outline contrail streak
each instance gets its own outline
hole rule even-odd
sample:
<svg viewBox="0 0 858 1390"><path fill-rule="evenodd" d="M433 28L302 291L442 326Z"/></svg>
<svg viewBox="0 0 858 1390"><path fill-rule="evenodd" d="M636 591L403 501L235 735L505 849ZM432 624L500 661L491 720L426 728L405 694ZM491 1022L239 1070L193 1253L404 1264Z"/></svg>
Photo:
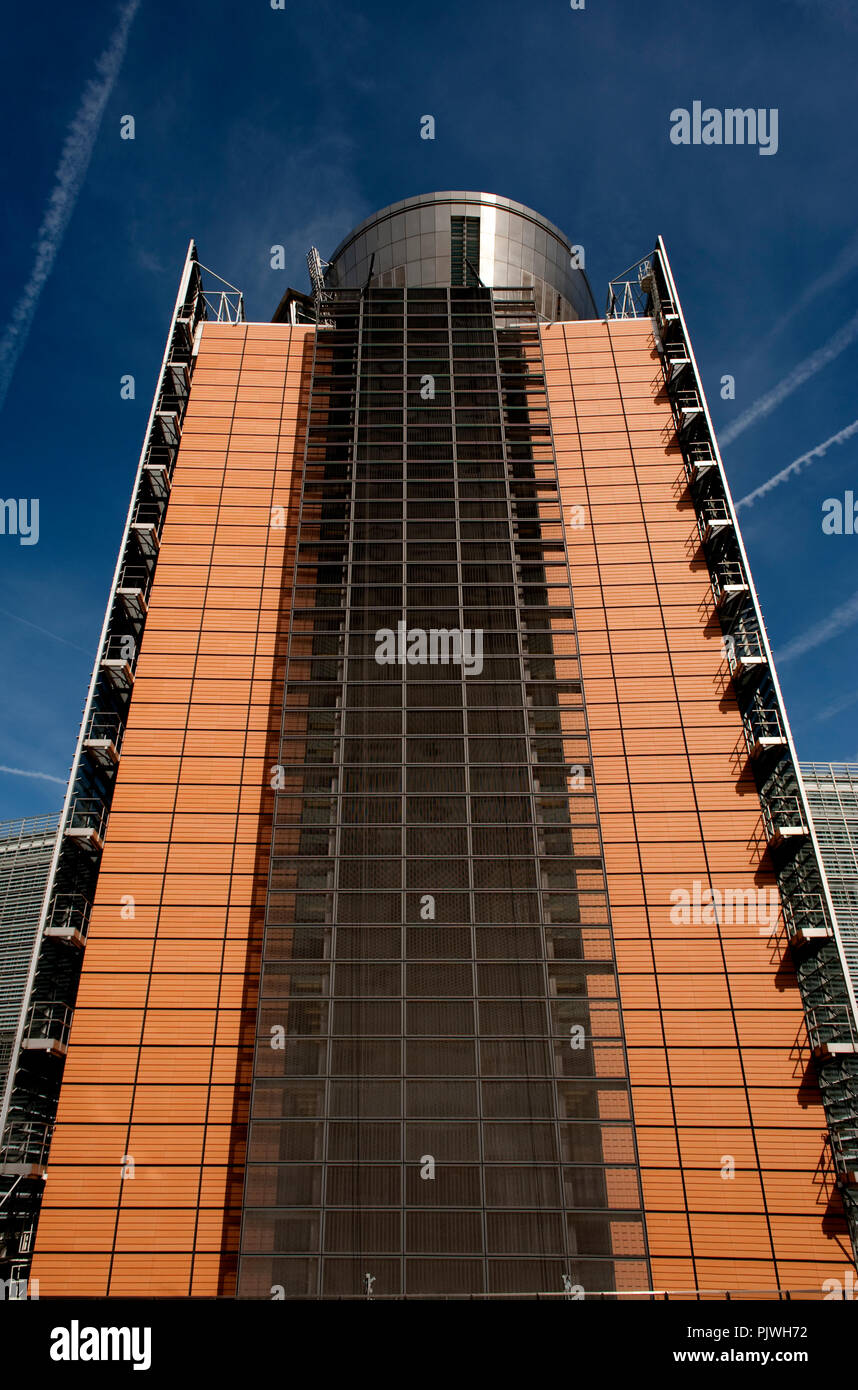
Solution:
<svg viewBox="0 0 858 1390"><path fill-rule="evenodd" d="M2 765L0 765L0 773L10 774L25 777L44 780L56 783L62 786L66 786L67 780L45 773L20 769Z"/></svg>
<svg viewBox="0 0 858 1390"><path fill-rule="evenodd" d="M67 131L49 200L37 235L35 259L28 279L16 303L0 340L0 409L2 409L18 359L26 341L42 291L50 275L87 172L106 105L111 94L125 54L130 28L141 0L127 0L120 9L118 23L107 47L96 61L97 77L88 81L76 113Z"/></svg>
<svg viewBox="0 0 858 1390"><path fill-rule="evenodd" d="M833 610L828 618L801 633L775 654L780 664L793 659L822 644L842 631L858 622L858 592L844 603Z"/></svg>
<svg viewBox="0 0 858 1390"><path fill-rule="evenodd" d="M6 616L39 632L59 642L69 646L92 657L92 650L83 647L47 629L5 609L0 608L0 615Z"/></svg>
<svg viewBox="0 0 858 1390"><path fill-rule="evenodd" d="M858 313L836 333L828 342L802 362L768 393L757 400L735 421L720 433L720 441L723 446L729 444L749 427L773 411L777 406L810 378L841 354L858 336Z"/></svg>
<svg viewBox="0 0 858 1390"><path fill-rule="evenodd" d="M795 299L789 308L767 332L766 338L770 339L776 336L789 322L815 299L823 291L833 288L858 267L858 238L854 238L842 249L829 268L808 285Z"/></svg>
<svg viewBox="0 0 858 1390"><path fill-rule="evenodd" d="M858 702L858 691L854 691L841 698L824 709L815 717L815 723L832 718Z"/></svg>
<svg viewBox="0 0 858 1390"><path fill-rule="evenodd" d="M744 506L751 506L754 501L766 494L793 475L798 473L806 465L812 462L814 458L823 457L830 447L843 442L858 432L858 419L795 460L782 470L773 475L758 487L740 499L736 504L737 510Z"/></svg>

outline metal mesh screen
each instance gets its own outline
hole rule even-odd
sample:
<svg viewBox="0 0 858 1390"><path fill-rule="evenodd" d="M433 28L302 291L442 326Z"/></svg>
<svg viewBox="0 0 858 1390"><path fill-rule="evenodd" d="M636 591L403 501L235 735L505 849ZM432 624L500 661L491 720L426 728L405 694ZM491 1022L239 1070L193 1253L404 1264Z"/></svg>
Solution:
<svg viewBox="0 0 858 1390"><path fill-rule="evenodd" d="M343 291L332 296L331 326L317 333L296 567L303 626L290 640L281 759L285 786L277 796L259 1013L238 1295L336 1296L562 1289L565 1281L602 1290L648 1278L611 937L539 338L531 305L465 285L461 289Z"/></svg>

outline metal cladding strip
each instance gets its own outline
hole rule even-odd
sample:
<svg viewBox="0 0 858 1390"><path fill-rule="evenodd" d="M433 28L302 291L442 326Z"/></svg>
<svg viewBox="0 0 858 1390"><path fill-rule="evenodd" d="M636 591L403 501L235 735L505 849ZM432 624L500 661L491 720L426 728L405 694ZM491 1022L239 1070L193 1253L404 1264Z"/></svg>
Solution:
<svg viewBox="0 0 858 1390"><path fill-rule="evenodd" d="M832 926L848 999L851 1007L854 1025L858 1030L858 1003L846 962L845 952L828 881L801 773L800 766L770 645L728 481L726 475L706 397L663 239L659 235L656 248L680 322L686 347L716 458L720 477L737 544L748 581L749 592L767 661L790 756L794 767L799 797L809 833Z"/></svg>
<svg viewBox="0 0 858 1390"><path fill-rule="evenodd" d="M634 1099L629 1064L629 1057L621 996L619 973L602 824L593 759L592 744L583 674L580 678L584 731L587 743L590 777L590 789L594 804L601 867L603 876L613 982L618 1009L624 1076L628 1101L644 1248L643 1256L646 1264L648 1283L652 1286L652 1261L647 1223L647 1212L643 1197L642 1171L634 1109ZM548 390L542 330L538 328L537 337L542 376L557 501L560 514L563 564L565 566L577 657L580 671L581 663L578 627L567 530L564 518L555 433Z"/></svg>
<svg viewBox="0 0 858 1390"><path fill-rule="evenodd" d="M68 783L31 956L23 1005L18 1023L0 1115L0 1142L1 1146L13 1093L27 1010L36 973L45 924L64 841L64 836L75 791L75 785L99 675L100 663L109 631L115 598L139 493L153 426L170 353L176 322L185 300L192 272L196 264L196 246L191 238L186 255L146 429L110 589Z"/></svg>
<svg viewBox="0 0 858 1390"><path fill-rule="evenodd" d="M261 1020L264 1008L263 991L264 968L267 958L269 926L269 914L278 824L278 791L272 788L272 824L266 877L264 922L258 970L258 992L254 1030L253 1057L247 1115L247 1136L245 1152L238 1245L236 1256L235 1298L240 1298L242 1263L248 1252L248 1212L251 1206L249 1189L252 1157L251 1146L251 1130L255 1113L258 1071L257 1062L261 1046ZM313 388L316 381L316 369L320 343L320 324L312 330L313 351L306 408L307 413L301 469L301 487L288 602L291 610L288 624L279 735L277 743L277 760L279 765L285 740L288 736L287 721L289 711L288 698L295 611L295 596L298 585L300 545L310 445L310 434L313 415ZM288 542L284 555L284 573L288 562ZM278 615L283 616L283 592L281 588L281 603ZM300 403L296 421L300 420Z"/></svg>

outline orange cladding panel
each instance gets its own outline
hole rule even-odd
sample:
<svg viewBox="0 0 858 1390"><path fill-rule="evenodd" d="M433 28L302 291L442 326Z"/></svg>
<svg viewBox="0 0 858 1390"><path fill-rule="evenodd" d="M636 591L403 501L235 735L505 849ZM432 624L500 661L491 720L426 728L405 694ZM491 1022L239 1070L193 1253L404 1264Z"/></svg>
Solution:
<svg viewBox="0 0 858 1390"><path fill-rule="evenodd" d="M266 769L279 739L290 592L314 330L276 325L204 324L154 579L91 921L32 1270L44 1295L230 1295L234 1286L259 953L271 831Z"/></svg>
<svg viewBox="0 0 858 1390"><path fill-rule="evenodd" d="M759 799L747 766L741 721L721 651L720 632L650 322L628 320L544 325L541 330L575 605L577 634L610 896L654 1287L664 1288L819 1288L827 1277L842 1277L852 1258L839 1196L822 1174L824 1116L818 1091L805 1073L803 1012L793 967L773 926L779 905L762 832ZM733 895L717 922L705 890Z"/></svg>

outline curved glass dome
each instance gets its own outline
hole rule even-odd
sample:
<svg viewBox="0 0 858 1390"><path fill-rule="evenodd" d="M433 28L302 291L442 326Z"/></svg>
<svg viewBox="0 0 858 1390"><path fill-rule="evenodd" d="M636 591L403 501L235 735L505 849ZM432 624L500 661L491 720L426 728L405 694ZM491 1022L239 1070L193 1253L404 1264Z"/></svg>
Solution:
<svg viewBox="0 0 858 1390"><path fill-rule="evenodd" d="M342 241L331 256L326 281L331 288L356 288L364 286L439 287L477 283L492 287L533 287L538 314L549 321L597 318L598 313L585 273L572 264L571 244L562 232L544 217L521 203L489 193L449 191L425 194L394 203L365 220Z"/></svg>

